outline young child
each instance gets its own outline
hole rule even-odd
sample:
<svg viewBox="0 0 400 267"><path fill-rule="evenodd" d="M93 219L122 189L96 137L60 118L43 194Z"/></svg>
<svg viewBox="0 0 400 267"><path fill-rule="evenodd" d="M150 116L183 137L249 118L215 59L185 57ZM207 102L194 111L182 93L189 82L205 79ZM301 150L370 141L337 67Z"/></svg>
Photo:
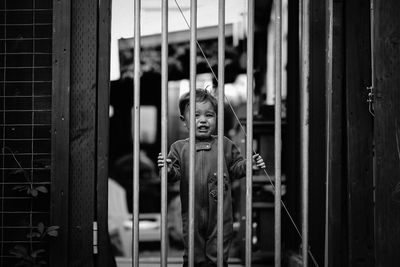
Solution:
<svg viewBox="0 0 400 267"><path fill-rule="evenodd" d="M195 266L217 266L217 168L217 136L213 135L216 127L217 113L217 101L208 91L201 89L196 89L195 132L195 145L196 149L195 162L195 198L194 245L194 260ZM233 235L233 222L232 207L231 184L232 180L244 177L246 172L246 162L233 142L224 136L224 194L223 213L224 223L223 240L224 266L227 266L230 245ZM188 266L188 207L189 197L188 193L189 187L189 139L179 140L172 144L169 154L165 162L167 163L168 181L173 182L180 181L180 190L184 251L184 266ZM180 118L189 130L189 93L182 95L179 102ZM262 158L257 154L252 157L258 167L265 168L265 164ZM158 168L164 167L164 157L160 153L158 157Z"/></svg>

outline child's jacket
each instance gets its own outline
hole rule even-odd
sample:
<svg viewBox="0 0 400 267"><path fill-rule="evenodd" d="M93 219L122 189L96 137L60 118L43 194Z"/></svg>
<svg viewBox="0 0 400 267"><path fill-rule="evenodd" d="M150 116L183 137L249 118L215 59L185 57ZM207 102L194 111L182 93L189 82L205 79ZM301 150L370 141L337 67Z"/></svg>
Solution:
<svg viewBox="0 0 400 267"><path fill-rule="evenodd" d="M202 141L196 141L195 172L195 232L205 236L209 240L217 237L217 166L218 162L217 157L217 136L212 136L210 140L206 142ZM224 215L224 243L230 240L233 232L232 225L233 221L232 210L231 181L245 176L246 168L246 163L235 144L224 136ZM172 144L168 158L172 160L172 166L168 176L168 182L175 182L180 180L180 193L182 209L182 218L184 239L187 239L188 211L188 206L189 198L188 194L189 182L189 139L176 141Z"/></svg>

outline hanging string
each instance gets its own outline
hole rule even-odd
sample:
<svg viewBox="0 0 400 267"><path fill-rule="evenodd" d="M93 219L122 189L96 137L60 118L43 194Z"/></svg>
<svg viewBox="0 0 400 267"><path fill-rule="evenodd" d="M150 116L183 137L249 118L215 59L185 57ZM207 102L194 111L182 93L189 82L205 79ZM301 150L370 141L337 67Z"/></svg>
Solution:
<svg viewBox="0 0 400 267"><path fill-rule="evenodd" d="M300 231L289 211L283 201L284 200L281 200L281 204L289 218L297 233L301 240L302 239L303 239ZM244 133L245 137L247 137L247 134L242 123L241 123L239 118L234 110L234 109L229 99L225 96L225 99L229 106L242 132ZM218 79L211 65L200 44L196 39L196 43L211 72L216 82L218 83ZM177 0L174 0L174 1L188 28L190 31L190 26ZM263 169L264 173L272 187L275 193L275 186L272 180L272 179L266 170L267 169ZM308 252L315 266L319 267L319 265L316 260L311 251L311 249L309 246ZM253 148L253 154L257 154L255 150Z"/></svg>

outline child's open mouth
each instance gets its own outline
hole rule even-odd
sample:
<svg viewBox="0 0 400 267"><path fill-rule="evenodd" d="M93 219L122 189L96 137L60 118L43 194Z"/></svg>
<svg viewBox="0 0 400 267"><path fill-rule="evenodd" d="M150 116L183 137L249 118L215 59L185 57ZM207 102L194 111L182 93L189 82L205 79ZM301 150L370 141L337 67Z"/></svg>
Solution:
<svg viewBox="0 0 400 267"><path fill-rule="evenodd" d="M199 126L198 129L199 132L208 132L209 127L205 126Z"/></svg>

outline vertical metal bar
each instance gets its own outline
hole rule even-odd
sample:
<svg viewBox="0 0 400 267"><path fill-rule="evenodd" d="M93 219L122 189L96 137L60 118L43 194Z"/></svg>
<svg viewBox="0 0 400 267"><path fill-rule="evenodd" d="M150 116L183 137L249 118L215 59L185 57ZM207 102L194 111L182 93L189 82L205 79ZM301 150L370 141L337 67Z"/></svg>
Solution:
<svg viewBox="0 0 400 267"><path fill-rule="evenodd" d="M140 140L140 70L140 11L141 7L140 4L140 0L135 0L134 3L134 100L134 113L133 120L134 126L133 133L133 216L132 245L132 266L137 267L139 266L139 254L138 256L139 248L139 179L139 162Z"/></svg>
<svg viewBox="0 0 400 267"><path fill-rule="evenodd" d="M330 200L330 189L332 181L331 180L331 146L332 140L331 136L332 122L332 97L333 89L332 91L333 82L332 78L333 64L333 55L332 57L333 49L333 0L327 0L326 3L327 4L326 9L326 50L325 58L326 62L326 129L326 192L325 215L325 247L324 266L328 267L329 263L329 229L330 224L329 220Z"/></svg>
<svg viewBox="0 0 400 267"><path fill-rule="evenodd" d="M223 203L224 199L223 188L223 170L224 162L223 158L224 156L223 149L224 127L224 84L225 40L225 0L219 0L219 4L218 31L218 171L218 191L217 234L217 253L218 267L223 267L223 219Z"/></svg>
<svg viewBox="0 0 400 267"><path fill-rule="evenodd" d="M309 140L309 90L310 68L310 49L309 40L310 20L309 22L310 14L310 0L302 0L301 27L301 56L300 54L301 62L300 68L301 86L301 94L300 98L301 114L301 169L302 209L302 256L303 266L308 266L308 190L308 178Z"/></svg>
<svg viewBox="0 0 400 267"><path fill-rule="evenodd" d="M275 228L275 267L281 267L281 149L282 145L281 136L281 103L282 81L282 0L276 0L275 3L275 70L275 139L275 202Z"/></svg>
<svg viewBox="0 0 400 267"><path fill-rule="evenodd" d="M245 266L250 267L252 260L251 254L252 248L252 160L253 128L253 73L254 31L254 0L248 0L247 37L247 92L246 129L246 177L246 238L245 242L246 246L245 261Z"/></svg>
<svg viewBox="0 0 400 267"><path fill-rule="evenodd" d="M168 108L168 0L162 0L162 26L161 71L161 78L162 80L161 89L162 90L161 95L161 152L165 160L167 153L167 148L168 116L167 112ZM167 169L165 166L161 171L161 267L166 267L167 265L168 232L167 227Z"/></svg>
<svg viewBox="0 0 400 267"><path fill-rule="evenodd" d="M195 216L194 212L195 202L195 181L194 183L195 175L195 101L196 79L196 60L197 52L196 48L197 30L197 0L191 0L190 9L190 78L190 110L189 115L190 119L189 126L189 191L189 226L188 230L189 238L188 243L189 251L188 259L189 267L194 267L194 222Z"/></svg>

